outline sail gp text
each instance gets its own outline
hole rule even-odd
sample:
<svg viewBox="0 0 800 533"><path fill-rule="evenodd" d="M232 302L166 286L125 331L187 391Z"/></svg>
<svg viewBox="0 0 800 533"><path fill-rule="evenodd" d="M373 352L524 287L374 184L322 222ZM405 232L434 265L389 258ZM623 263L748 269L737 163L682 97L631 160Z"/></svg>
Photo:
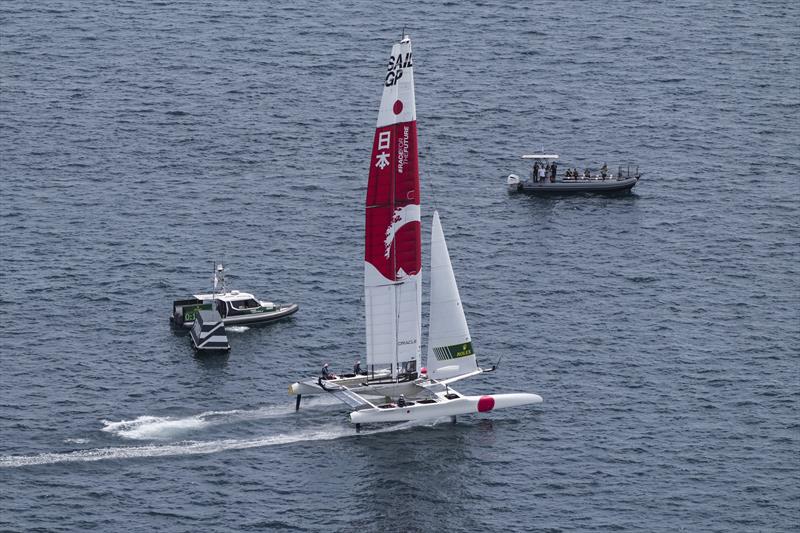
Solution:
<svg viewBox="0 0 800 533"><path fill-rule="evenodd" d="M391 56L388 64L387 75L385 81L385 86L390 87L396 84L402 77L404 68L412 67L412 54L410 52L404 55L400 53L397 57Z"/></svg>

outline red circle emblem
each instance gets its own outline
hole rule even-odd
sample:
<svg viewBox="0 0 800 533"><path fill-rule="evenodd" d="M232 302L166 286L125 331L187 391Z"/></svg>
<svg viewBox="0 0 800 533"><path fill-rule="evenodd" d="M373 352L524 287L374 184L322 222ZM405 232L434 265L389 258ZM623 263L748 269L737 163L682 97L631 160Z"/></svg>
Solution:
<svg viewBox="0 0 800 533"><path fill-rule="evenodd" d="M477 408L479 412L487 412L493 409L495 405L495 401L493 397L489 396L482 396L478 401Z"/></svg>
<svg viewBox="0 0 800 533"><path fill-rule="evenodd" d="M403 108L403 104L401 100L396 100L393 106L393 111L395 115L399 115L402 112Z"/></svg>

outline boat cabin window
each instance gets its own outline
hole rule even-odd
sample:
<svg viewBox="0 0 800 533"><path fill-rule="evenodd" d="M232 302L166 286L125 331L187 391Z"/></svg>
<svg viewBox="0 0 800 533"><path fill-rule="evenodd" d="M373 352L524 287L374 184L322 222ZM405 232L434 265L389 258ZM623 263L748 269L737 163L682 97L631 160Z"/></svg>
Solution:
<svg viewBox="0 0 800 533"><path fill-rule="evenodd" d="M232 302L231 301L232 308L242 310L249 309L254 309L260 307L260 303L254 299L245 300Z"/></svg>

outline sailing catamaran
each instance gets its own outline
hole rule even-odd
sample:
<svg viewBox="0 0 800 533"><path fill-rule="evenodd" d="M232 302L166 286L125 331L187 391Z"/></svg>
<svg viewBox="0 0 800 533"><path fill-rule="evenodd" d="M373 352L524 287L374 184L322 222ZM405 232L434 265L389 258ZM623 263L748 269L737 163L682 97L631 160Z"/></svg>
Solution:
<svg viewBox="0 0 800 533"><path fill-rule="evenodd" d="M366 373L348 374L329 379L315 378L291 384L288 393L297 395L296 406L299 410L302 395L330 393L354 409L349 417L359 430L361 423L409 421L472 413L542 402L540 395L524 393L464 396L450 388L451 383L488 371L478 366L447 248L438 212L433 213L431 248L431 287L427 368L421 368L421 284L422 280L420 198L414 84L410 37L405 37L392 48L388 66L373 144L366 201L365 252Z"/></svg>

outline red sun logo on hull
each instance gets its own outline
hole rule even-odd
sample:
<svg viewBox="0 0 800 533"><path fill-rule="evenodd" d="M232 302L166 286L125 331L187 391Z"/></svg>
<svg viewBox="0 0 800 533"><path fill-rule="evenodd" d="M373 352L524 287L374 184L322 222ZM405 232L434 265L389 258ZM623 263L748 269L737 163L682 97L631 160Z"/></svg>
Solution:
<svg viewBox="0 0 800 533"><path fill-rule="evenodd" d="M477 407L478 412L487 412L492 410L495 405L495 401L493 397L489 396L483 396L478 400Z"/></svg>

